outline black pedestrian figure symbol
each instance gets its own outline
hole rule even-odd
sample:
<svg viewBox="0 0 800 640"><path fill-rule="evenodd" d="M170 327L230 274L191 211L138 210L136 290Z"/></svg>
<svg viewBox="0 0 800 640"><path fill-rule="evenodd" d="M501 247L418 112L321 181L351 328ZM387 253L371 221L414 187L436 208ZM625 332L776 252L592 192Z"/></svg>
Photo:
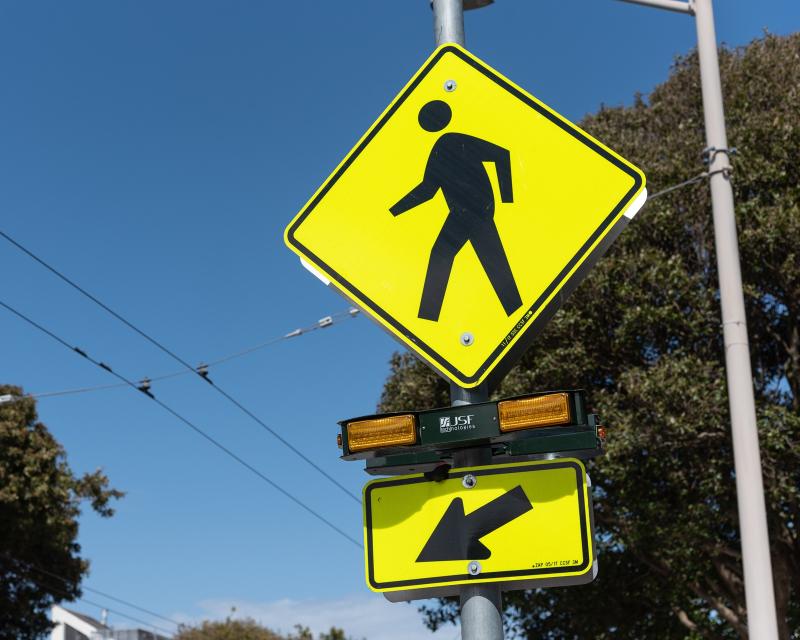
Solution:
<svg viewBox="0 0 800 640"><path fill-rule="evenodd" d="M456 132L449 132L441 135L435 143L429 155L422 182L389 209L394 217L429 200L441 189L449 209L449 214L431 250L418 316L423 319L438 321L445 293L455 257L466 243L470 242L506 313L510 315L523 304L494 221L495 203L490 181L483 162L494 162L497 172L501 201L507 203L513 202L510 160L509 150L479 138ZM452 114L450 106L441 100L435 100L423 105L418 117L420 126L431 133L441 131L449 124Z"/></svg>

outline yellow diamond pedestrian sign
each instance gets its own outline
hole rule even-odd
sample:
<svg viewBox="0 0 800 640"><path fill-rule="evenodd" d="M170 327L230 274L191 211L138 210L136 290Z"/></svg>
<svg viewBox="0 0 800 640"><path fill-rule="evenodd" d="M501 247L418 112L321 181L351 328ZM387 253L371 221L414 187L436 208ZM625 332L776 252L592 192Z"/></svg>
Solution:
<svg viewBox="0 0 800 640"><path fill-rule="evenodd" d="M579 459L562 459L454 469L443 482L428 481L422 474L375 480L364 486L364 511L365 561L367 584L372 590L385 593L389 599L399 600L455 593L459 585L483 582L502 582L505 590L586 583L596 576L590 491L585 470Z"/></svg>
<svg viewBox="0 0 800 640"><path fill-rule="evenodd" d="M287 227L285 241L320 278L331 283L438 371L462 387L474 387L508 367L643 204L646 197L644 174L637 168L459 46L447 45L438 48Z"/></svg>

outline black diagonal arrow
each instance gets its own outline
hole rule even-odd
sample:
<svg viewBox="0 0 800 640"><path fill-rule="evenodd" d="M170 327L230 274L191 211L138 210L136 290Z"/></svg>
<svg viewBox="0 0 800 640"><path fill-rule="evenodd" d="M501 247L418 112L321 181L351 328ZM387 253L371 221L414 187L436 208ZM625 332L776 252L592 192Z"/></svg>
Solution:
<svg viewBox="0 0 800 640"><path fill-rule="evenodd" d="M518 486L469 514L465 515L462 498L458 497L453 499L419 555L416 562L423 562L476 559L488 559L492 553L479 539L503 526L532 509L532 505L521 486Z"/></svg>

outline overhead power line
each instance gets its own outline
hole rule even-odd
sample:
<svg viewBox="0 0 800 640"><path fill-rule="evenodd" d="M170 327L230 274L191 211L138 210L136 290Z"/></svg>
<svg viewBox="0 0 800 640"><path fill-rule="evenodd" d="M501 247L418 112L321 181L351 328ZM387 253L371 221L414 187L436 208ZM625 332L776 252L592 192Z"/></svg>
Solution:
<svg viewBox="0 0 800 640"><path fill-rule="evenodd" d="M354 318L360 313L359 309L352 307L347 310L323 317L314 324L296 329L253 346L216 359L199 364L196 370L205 370L231 360L245 356L264 348L295 337L305 335L319 329L333 326L338 319L347 317ZM46 392L30 393L19 395L8 394L0 396L0 404L18 401L27 398L38 399L70 395L126 387L126 383L109 384L75 388ZM139 384L151 383L194 373L183 368L169 373L153 376L144 376L139 380Z"/></svg>
<svg viewBox="0 0 800 640"><path fill-rule="evenodd" d="M102 369L134 389L144 394L166 411L255 475L342 536L359 548L363 548L361 544L327 519L239 456L188 419L155 396L150 391L139 386L131 380L113 370L109 364L95 359L78 347L70 345L67 341L0 299L0 305L13 314L71 351L79 355L96 366Z"/></svg>
<svg viewBox="0 0 800 640"><path fill-rule="evenodd" d="M173 631L169 630L128 614L119 611L102 604L87 599L83 597L79 597L76 599L85 603L105 610L116 615L149 627L153 629L167 634L172 635ZM60 591L63 595L68 596L66 592L55 589L53 590Z"/></svg>
<svg viewBox="0 0 800 640"><path fill-rule="evenodd" d="M143 625L152 629L172 635L173 631L159 626L142 619L106 606L83 597L75 597L67 591L56 586L51 583L46 583L42 578L38 579L28 574L27 578L50 590L59 594L68 601L75 599L107 611L124 618Z"/></svg>
<svg viewBox="0 0 800 640"><path fill-rule="evenodd" d="M81 584L78 587L83 591L88 591L131 608L179 627L181 623L177 621L121 598L88 586ZM42 568L32 563L18 559L4 552L0 552L5 558L18 565L22 565L36 572L58 580L68 586L72 581L51 571Z"/></svg>
<svg viewBox="0 0 800 640"><path fill-rule="evenodd" d="M51 265L35 254L4 232L0 230L0 235L9 242L59 278L117 319L136 333L180 364L188 371L194 373L212 387L222 396L265 430L354 501L360 505L360 498L353 493L262 420L258 416L230 394L210 379L207 369L196 368L150 335L129 321ZM149 391L149 385L140 385L136 389Z"/></svg>
<svg viewBox="0 0 800 640"><path fill-rule="evenodd" d="M80 585L81 590L88 591L95 594L137 610L151 616L173 624L179 627L181 623L155 612L118 597L97 589L84 585ZM51 572L40 568L33 565L29 565L36 571L61 580L66 582L66 579Z"/></svg>

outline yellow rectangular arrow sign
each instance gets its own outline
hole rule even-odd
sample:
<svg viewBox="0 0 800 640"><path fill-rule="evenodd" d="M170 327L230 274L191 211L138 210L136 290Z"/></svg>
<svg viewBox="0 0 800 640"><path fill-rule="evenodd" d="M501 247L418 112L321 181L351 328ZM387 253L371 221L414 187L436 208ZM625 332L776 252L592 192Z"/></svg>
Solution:
<svg viewBox="0 0 800 640"><path fill-rule="evenodd" d="M374 591L385 592L390 599L407 599L445 594L449 590L441 588L480 582L505 582L516 588L587 583L595 577L591 498L586 471L580 460L562 459L454 469L443 482L430 481L420 474L375 480L364 487L364 522L366 575L368 586Z"/></svg>

